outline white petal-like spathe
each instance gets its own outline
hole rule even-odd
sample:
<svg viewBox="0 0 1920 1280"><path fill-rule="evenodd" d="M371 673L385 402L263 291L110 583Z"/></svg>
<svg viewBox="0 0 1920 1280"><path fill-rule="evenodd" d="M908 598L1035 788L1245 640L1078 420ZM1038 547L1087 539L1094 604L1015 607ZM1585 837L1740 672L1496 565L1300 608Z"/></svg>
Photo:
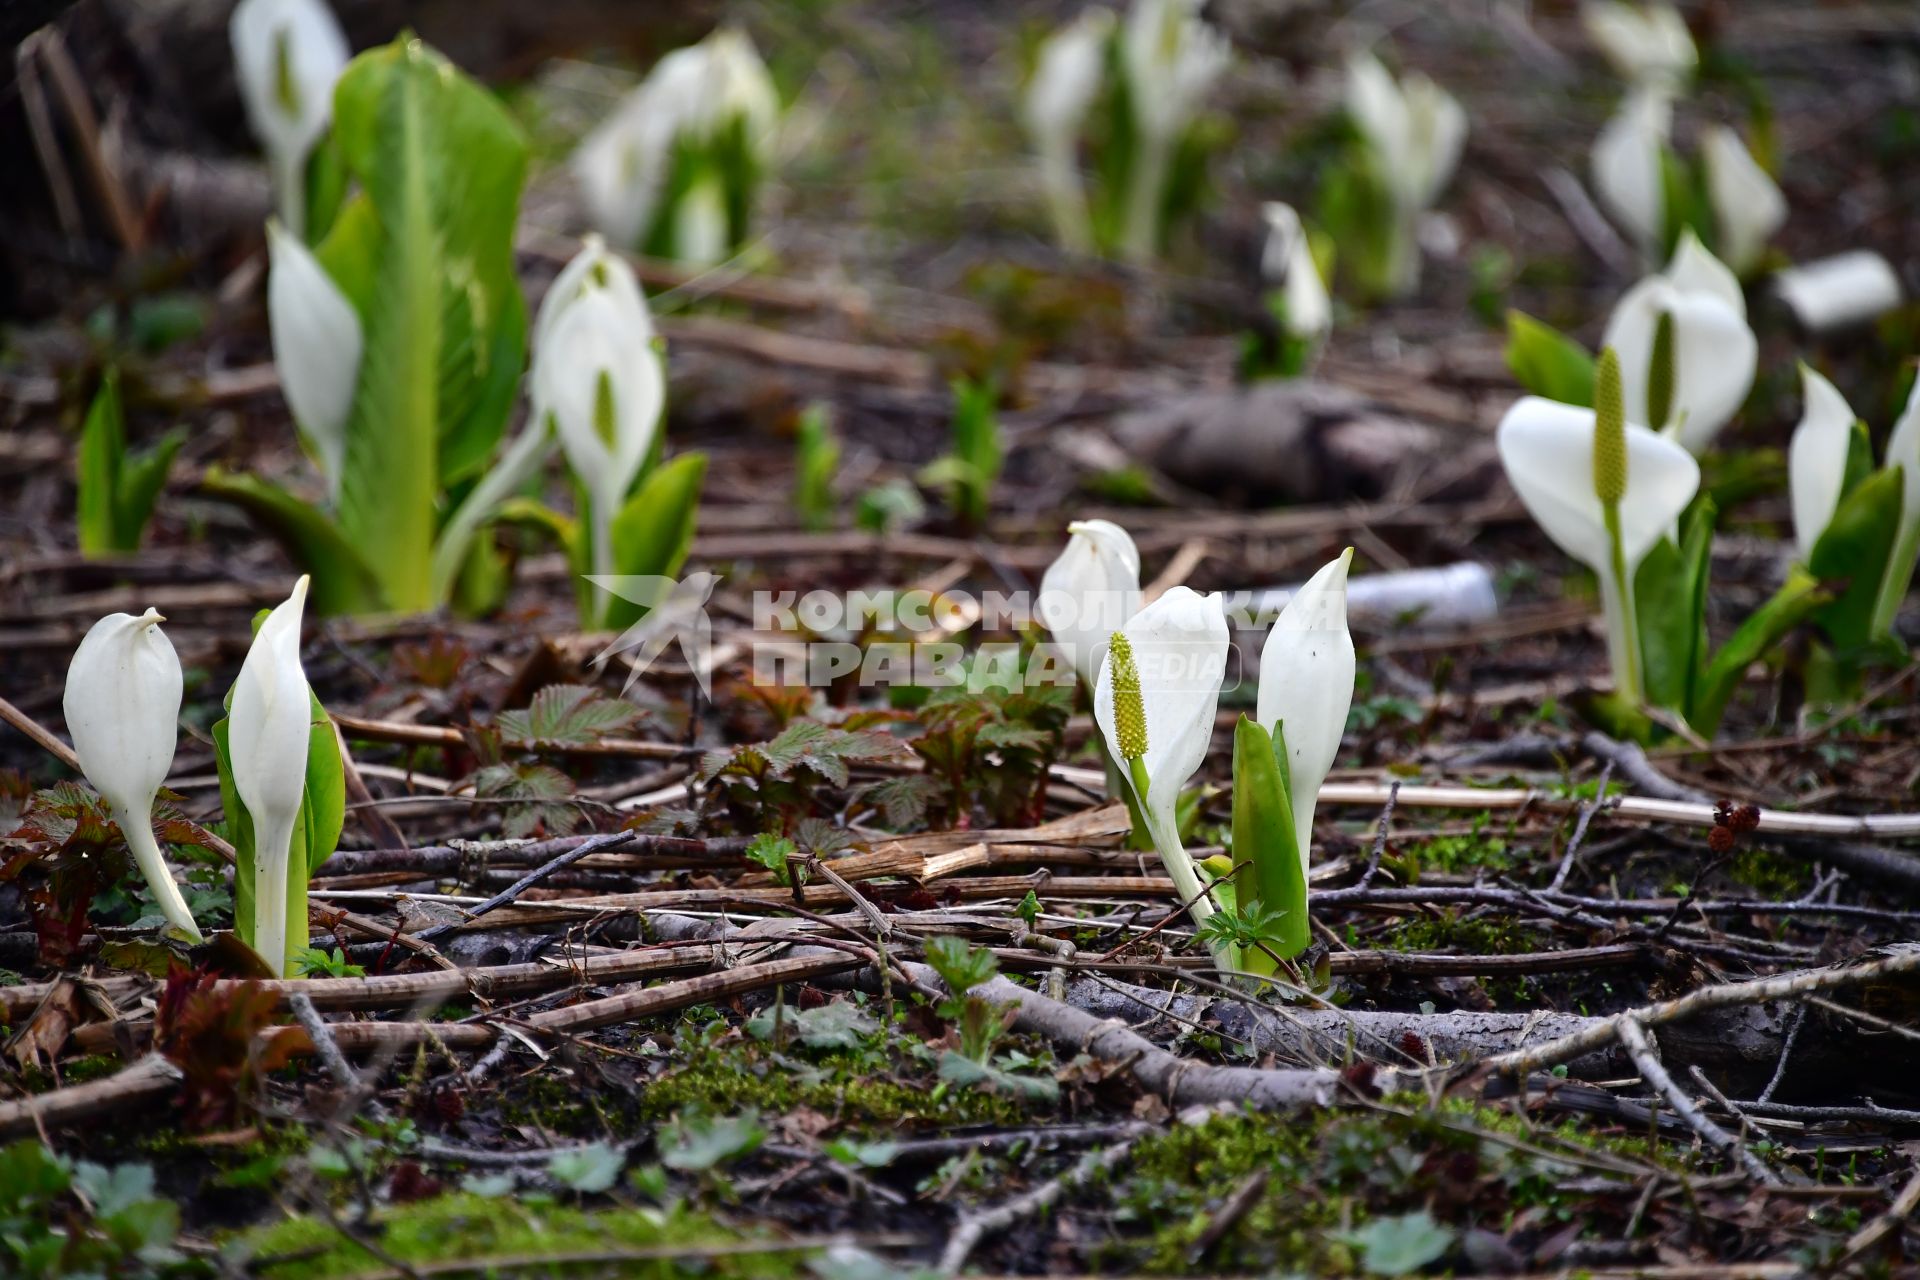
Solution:
<svg viewBox="0 0 1920 1280"><path fill-rule="evenodd" d="M1648 384L1655 333L1662 312L1672 315L1675 365L1671 419L1662 425L1693 453L1703 453L1740 408L1751 389L1757 362L1757 341L1743 314L1725 301L1723 276L1715 272L1716 261L1691 239L1684 242L1667 274L1644 278L1624 295L1610 316L1601 341L1619 356L1626 413L1630 422L1648 422ZM1703 286L1690 291L1680 281Z"/></svg>
<svg viewBox="0 0 1920 1280"><path fill-rule="evenodd" d="M1085 520L1070 525L1068 545L1044 574L1037 603L1038 616L1090 689L1095 683L1113 634L1140 610L1139 556L1132 538L1118 525L1106 520Z"/></svg>
<svg viewBox="0 0 1920 1280"><path fill-rule="evenodd" d="M1355 652L1347 622L1347 577L1353 551L1349 549L1318 571L1290 600L1276 620L1261 653L1257 710L1258 723L1269 731L1281 721L1289 762L1290 790L1303 873L1309 859L1317 795L1338 754L1351 704L1356 670Z"/></svg>
<svg viewBox="0 0 1920 1280"><path fill-rule="evenodd" d="M1606 577L1610 552L1602 506L1594 491L1593 462L1594 411L1532 396L1523 398L1508 410L1497 431L1497 449L1510 482L1533 518L1562 550ZM1628 470L1626 491L1620 503L1622 541L1629 575L1661 537L1666 536L1699 488L1699 467L1693 456L1677 443L1634 423L1627 426Z"/></svg>
<svg viewBox="0 0 1920 1280"><path fill-rule="evenodd" d="M1679 88L1691 75L1697 63L1697 50L1683 19L1671 5L1659 2L1643 5L1614 0L1585 0L1581 7L1581 22L1589 37L1618 74L1630 81Z"/></svg>
<svg viewBox="0 0 1920 1280"><path fill-rule="evenodd" d="M1197 113L1201 101L1231 60L1231 48L1225 36L1199 18L1200 0L1134 0L1122 33L1121 56L1133 94L1131 101L1136 121L1144 133L1163 143L1172 141Z"/></svg>
<svg viewBox="0 0 1920 1280"><path fill-rule="evenodd" d="M1788 455L1790 503L1796 542L1802 560L1808 559L1839 505L1843 489L1855 415L1845 399L1828 379L1803 364L1801 368L1804 400L1802 417L1790 440Z"/></svg>
<svg viewBox="0 0 1920 1280"><path fill-rule="evenodd" d="M290 842L304 796L309 739L313 722L309 689L300 660L300 631L309 578L301 576L288 599L273 609L257 631L233 688L229 714L229 748L234 787L251 820L255 842L255 949L277 975L284 974L288 948L288 898Z"/></svg>
<svg viewBox="0 0 1920 1280"><path fill-rule="evenodd" d="M1359 53L1348 58L1344 95L1346 109L1376 155L1380 170L1403 214L1411 215L1431 206L1457 166L1467 132L1467 119L1457 100L1423 74L1413 72L1397 82L1372 53Z"/></svg>
<svg viewBox="0 0 1920 1280"><path fill-rule="evenodd" d="M1282 286L1288 332L1295 337L1318 338L1331 330L1333 308L1299 215L1289 204L1271 201L1262 206L1270 234L1262 258L1262 273Z"/></svg>
<svg viewBox="0 0 1920 1280"><path fill-rule="evenodd" d="M1775 277L1775 289L1799 322L1810 333L1821 334L1867 322L1900 305L1903 296L1899 278L1885 258L1872 250L1860 249L1781 270Z"/></svg>
<svg viewBox="0 0 1920 1280"><path fill-rule="evenodd" d="M649 343L637 337L628 311L610 290L596 289L581 296L558 317L536 368L535 401L551 414L570 465L593 499L595 522L611 521L648 456L665 402L665 383L659 359ZM612 439L603 438L596 417L603 374L612 396ZM595 572L611 572L602 535L596 541Z"/></svg>
<svg viewBox="0 0 1920 1280"><path fill-rule="evenodd" d="M351 56L346 40L325 0L242 0L230 17L229 33L234 53L236 77L253 131L268 153L279 209L296 229L301 227L305 200L304 167L307 156L330 123L334 85Z"/></svg>
<svg viewBox="0 0 1920 1280"><path fill-rule="evenodd" d="M365 342L358 313L321 264L299 239L270 219L268 226L269 266L267 301L273 352L284 396L296 421L325 474L331 495L338 496L344 462L347 422L351 412Z"/></svg>
<svg viewBox="0 0 1920 1280"><path fill-rule="evenodd" d="M560 271L543 297L529 339L536 361L542 351L550 349L549 337L561 314L588 291L603 289L610 293L631 333L640 341L651 341L655 332L643 291L630 265L623 257L610 251L601 235L591 234L583 237L581 250Z"/></svg>
<svg viewBox="0 0 1920 1280"><path fill-rule="evenodd" d="M613 243L624 248L634 248L651 223L666 182L666 170L671 154L673 132L671 119L652 110L653 95L644 83L582 141L570 161L591 225Z"/></svg>
<svg viewBox="0 0 1920 1280"><path fill-rule="evenodd" d="M1022 104L1024 121L1041 149L1070 150L1101 87L1104 75L1106 50L1115 21L1110 10L1089 8L1073 21L1052 33L1040 47L1036 68Z"/></svg>
<svg viewBox="0 0 1920 1280"><path fill-rule="evenodd" d="M1736 132L1721 124L1707 128L1700 141L1708 192L1714 215L1722 256L1735 273L1746 273L1758 262L1771 238L1785 222L1788 213L1785 197L1771 176L1756 162Z"/></svg>
<svg viewBox="0 0 1920 1280"><path fill-rule="evenodd" d="M1690 227L1682 230L1672 258L1662 274L1680 291L1691 294L1702 293L1716 297L1743 320L1747 314L1744 292L1735 273L1705 246Z"/></svg>
<svg viewBox="0 0 1920 1280"><path fill-rule="evenodd" d="M714 123L723 124L736 117L745 121L747 136L757 155L763 158L769 153L779 121L780 107L777 91L767 68L750 37L740 28L722 27L701 43L707 48L711 75L715 81L713 111Z"/></svg>
<svg viewBox="0 0 1920 1280"><path fill-rule="evenodd" d="M1216 594L1203 595L1178 585L1139 612L1121 629L1128 636L1140 678L1148 744L1144 759L1149 793L1143 806L1155 827L1171 831L1178 794L1204 760L1210 743L1230 640L1221 597ZM1111 656L1101 667L1093 699L1096 719L1116 760L1121 758L1115 737Z"/></svg>
<svg viewBox="0 0 1920 1280"><path fill-rule="evenodd" d="M1665 211L1661 156L1671 127L1671 102L1663 90L1644 88L1633 91L1597 137L1591 156L1592 177L1599 201L1622 228L1628 232L1644 253L1652 254L1664 230Z"/></svg>
<svg viewBox="0 0 1920 1280"><path fill-rule="evenodd" d="M71 662L64 692L63 711L83 773L109 806L164 916L197 942L202 936L163 858L152 831L151 814L155 794L165 780L175 755L183 679L177 654L158 624L164 619L153 609L138 617L118 612L100 619L84 637Z"/></svg>

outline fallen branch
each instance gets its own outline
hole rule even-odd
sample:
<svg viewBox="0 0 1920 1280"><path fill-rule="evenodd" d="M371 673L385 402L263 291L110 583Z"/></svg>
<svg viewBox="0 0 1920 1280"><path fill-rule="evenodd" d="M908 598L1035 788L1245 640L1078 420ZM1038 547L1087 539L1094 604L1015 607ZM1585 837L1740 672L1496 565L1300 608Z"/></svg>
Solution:
<svg viewBox="0 0 1920 1280"><path fill-rule="evenodd" d="M1780 1186L1780 1179L1737 1138L1703 1114L1661 1064L1654 1042L1638 1020L1628 1015L1617 1022L1620 1038L1643 1080L1666 1100L1671 1109L1695 1131L1706 1145L1723 1156L1736 1159L1751 1176L1767 1186Z"/></svg>

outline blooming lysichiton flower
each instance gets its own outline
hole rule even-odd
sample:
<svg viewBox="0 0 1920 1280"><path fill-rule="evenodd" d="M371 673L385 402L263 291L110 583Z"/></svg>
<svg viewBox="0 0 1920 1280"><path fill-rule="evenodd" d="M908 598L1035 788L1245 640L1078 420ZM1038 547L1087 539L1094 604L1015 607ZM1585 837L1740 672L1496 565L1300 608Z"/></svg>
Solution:
<svg viewBox="0 0 1920 1280"><path fill-rule="evenodd" d="M1724 125L1712 125L1703 132L1700 145L1707 192L1713 213L1719 255L1737 276L1745 276L1759 263L1769 241L1787 219L1787 202L1777 183L1755 160L1738 134Z"/></svg>
<svg viewBox="0 0 1920 1280"><path fill-rule="evenodd" d="M1132 538L1116 523L1095 519L1070 523L1068 545L1044 573L1037 603L1038 616L1071 661L1080 679L1091 689L1095 684L1112 635L1140 610L1140 558Z"/></svg>
<svg viewBox="0 0 1920 1280"><path fill-rule="evenodd" d="M1395 217L1391 272L1393 291L1404 294L1418 282L1419 260L1416 234L1419 217L1433 206L1456 170L1468 132L1467 116L1458 101L1424 74L1413 71L1396 80L1372 53L1358 53L1347 61L1344 97L1347 112L1367 142L1379 176L1394 203Z"/></svg>
<svg viewBox="0 0 1920 1280"><path fill-rule="evenodd" d="M1261 207L1269 230L1262 260L1262 274L1279 287L1284 305L1284 323L1289 336L1316 342L1330 332L1333 317L1330 297L1299 215L1291 206L1281 202L1267 202Z"/></svg>
<svg viewBox="0 0 1920 1280"><path fill-rule="evenodd" d="M285 399L328 484L330 495L338 499L344 469L347 425L356 391L365 338L357 311L311 251L296 237L272 220L268 224L269 265L267 303L274 359Z"/></svg>
<svg viewBox="0 0 1920 1280"><path fill-rule="evenodd" d="M1666 212L1663 157L1671 128L1671 99L1667 88L1643 86L1632 91L1603 127L1592 149L1591 170L1597 198L1610 216L1622 227L1648 259L1654 258L1665 230Z"/></svg>
<svg viewBox="0 0 1920 1280"><path fill-rule="evenodd" d="M1116 19L1105 9L1088 9L1072 22L1052 33L1041 45L1035 70L1022 103L1022 116L1039 155L1041 180L1061 246L1073 252L1088 252L1093 246L1087 203L1078 168L1077 149L1082 130L1103 83L1106 55Z"/></svg>
<svg viewBox="0 0 1920 1280"><path fill-rule="evenodd" d="M1643 4L1619 0L1584 0L1580 9L1581 22L1590 39L1619 75L1631 83L1678 90L1691 78L1698 61L1698 52L1684 21L1674 6L1659 0Z"/></svg>
<svg viewBox="0 0 1920 1280"><path fill-rule="evenodd" d="M1350 709L1356 673L1355 652L1347 621L1346 592L1351 547L1321 569L1293 595L1276 620L1261 652L1256 720L1270 733L1278 722L1288 755L1289 790L1303 875L1307 866L1317 797L1337 755Z"/></svg>

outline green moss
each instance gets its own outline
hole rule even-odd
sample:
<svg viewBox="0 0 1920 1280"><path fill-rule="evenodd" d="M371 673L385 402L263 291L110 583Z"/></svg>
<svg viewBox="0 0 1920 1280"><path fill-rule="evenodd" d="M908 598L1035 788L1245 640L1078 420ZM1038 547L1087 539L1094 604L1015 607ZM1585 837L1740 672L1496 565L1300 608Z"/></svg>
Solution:
<svg viewBox="0 0 1920 1280"><path fill-rule="evenodd" d="M384 1209L374 1220L370 1237L384 1255L402 1262L432 1262L444 1266L450 1261L599 1254L598 1260L567 1264L558 1260L514 1268L512 1274L523 1277L617 1274L626 1277L678 1277L693 1273L718 1277L784 1277L798 1274L799 1259L769 1239L769 1253L715 1256L701 1247L739 1247L743 1233L692 1212L623 1207L594 1212L548 1203L456 1193L413 1205ZM385 1259L354 1243L329 1222L298 1216L241 1237L262 1276L299 1280L319 1280L386 1268Z"/></svg>
<svg viewBox="0 0 1920 1280"><path fill-rule="evenodd" d="M1651 1157L1645 1142L1600 1136L1571 1124L1559 1127L1536 1125L1505 1111L1451 1099L1432 1108L1422 1099L1387 1099L1388 1109L1288 1115L1223 1116L1144 1139L1110 1179L1112 1203L1124 1237L1102 1248L1100 1261L1108 1267L1191 1274L1285 1271L1334 1276L1356 1274L1361 1261L1346 1236L1371 1219L1425 1209L1457 1233L1475 1226L1505 1232L1523 1210L1552 1222L1584 1217L1594 1239L1617 1234L1625 1208L1566 1186L1578 1175L1592 1173L1577 1162L1587 1151L1644 1162ZM1216 1244L1196 1257L1194 1250L1228 1198L1260 1176L1266 1178L1253 1203Z"/></svg>
<svg viewBox="0 0 1920 1280"><path fill-rule="evenodd" d="M1384 944L1387 948L1410 951L1427 951L1457 949L1478 955L1515 954L1541 949L1542 941L1538 934L1509 919L1485 917L1467 917L1453 911L1446 911L1434 916L1422 915L1396 924L1385 936Z"/></svg>
<svg viewBox="0 0 1920 1280"><path fill-rule="evenodd" d="M977 1088L957 1088L938 1080L929 1064L922 1079L877 1078L875 1054L855 1051L816 1054L806 1064L781 1058L769 1048L753 1043L730 1041L699 1049L685 1064L648 1085L638 1097L641 1117L660 1121L682 1111L727 1115L750 1109L776 1113L804 1108L822 1112L854 1125L891 1128L975 1124L1019 1124L1031 1119L1026 1109L1015 1099ZM896 1074L915 1066L905 1054L888 1054L888 1064Z"/></svg>
<svg viewBox="0 0 1920 1280"><path fill-rule="evenodd" d="M1745 848L1736 853L1727 868L1728 874L1735 880L1768 900L1792 900L1804 894L1811 884L1811 871L1807 865L1791 861L1775 853L1757 848Z"/></svg>
<svg viewBox="0 0 1920 1280"><path fill-rule="evenodd" d="M499 1105L500 1117L509 1124L538 1126L554 1133L575 1138L590 1138L633 1129L641 1115L632 1095L623 1091L586 1087L572 1074L551 1071L539 1073L514 1082L503 1092Z"/></svg>

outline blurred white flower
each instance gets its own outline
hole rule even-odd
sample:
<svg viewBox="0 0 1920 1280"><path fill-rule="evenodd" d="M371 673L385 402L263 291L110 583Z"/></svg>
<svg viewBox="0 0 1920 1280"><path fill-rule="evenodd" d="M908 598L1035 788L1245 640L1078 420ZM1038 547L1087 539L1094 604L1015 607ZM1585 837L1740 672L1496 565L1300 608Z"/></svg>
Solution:
<svg viewBox="0 0 1920 1280"><path fill-rule="evenodd" d="M327 481L330 496L338 499L343 473L347 423L355 395L365 339L357 312L318 260L296 236L283 229L277 220L268 220L269 266L267 304L273 353L284 396Z"/></svg>
<svg viewBox="0 0 1920 1280"><path fill-rule="evenodd" d="M1872 250L1860 249L1780 270L1774 277L1774 288L1804 329L1815 335L1861 324L1899 306L1903 296L1899 278L1885 258Z"/></svg>
<svg viewBox="0 0 1920 1280"><path fill-rule="evenodd" d="M1785 198L1775 181L1754 159L1736 132L1722 124L1707 127L1700 142L1708 193L1714 216L1721 257L1737 275L1745 275L1757 264L1769 241L1784 223L1788 214Z"/></svg>
<svg viewBox="0 0 1920 1280"><path fill-rule="evenodd" d="M1268 201L1261 207L1269 232L1262 260L1262 274L1282 288L1285 307L1285 324L1289 335L1313 341L1323 337L1331 330L1333 317L1330 298L1299 215L1289 204Z"/></svg>
<svg viewBox="0 0 1920 1280"><path fill-rule="evenodd" d="M1598 134L1591 156L1592 178L1600 203L1649 259L1657 252L1665 229L1663 157L1671 127L1671 101L1666 89L1641 87L1632 91Z"/></svg>
<svg viewBox="0 0 1920 1280"><path fill-rule="evenodd" d="M1856 415L1833 383L1803 363L1800 367L1803 390L1803 414L1791 438L1788 453L1789 495L1796 543L1802 561L1808 560L1840 505Z"/></svg>
<svg viewBox="0 0 1920 1280"><path fill-rule="evenodd" d="M1089 111L1102 86L1107 48L1116 22L1110 10L1088 8L1073 21L1052 33L1040 47L1037 64L1021 107L1024 120L1040 158L1040 176L1061 246L1073 252L1087 252L1093 247L1088 215L1077 163L1078 142Z"/></svg>
<svg viewBox="0 0 1920 1280"><path fill-rule="evenodd" d="M1410 291L1418 282L1420 262L1417 236L1421 215L1431 208L1457 168L1468 132L1468 119L1459 102L1424 74L1415 71L1396 80L1372 53L1357 53L1347 60L1344 98L1347 111L1366 140L1395 207L1396 217L1389 272L1391 290L1399 295Z"/></svg>
<svg viewBox="0 0 1920 1280"><path fill-rule="evenodd" d="M242 0L230 17L229 30L239 87L253 131L267 152L276 203L282 221L298 236L303 232L306 200L305 167L309 154L330 123L334 85L351 56L344 36L325 0Z"/></svg>
<svg viewBox="0 0 1920 1280"><path fill-rule="evenodd" d="M165 619L151 608L139 617L118 612L99 619L84 637L71 661L64 692L64 718L83 772L108 805L160 909L168 921L198 943L203 938L160 851L152 829L152 807L157 790L164 784L175 754L183 678L177 654L158 624Z"/></svg>
<svg viewBox="0 0 1920 1280"><path fill-rule="evenodd" d="M1757 360L1757 340L1748 324L1743 296L1733 275L1688 230L1665 272L1641 280L1620 299L1610 317L1601 341L1619 356L1628 421L1643 423L1672 435L1694 454L1704 453L1743 403L1752 386ZM1662 424L1650 422L1649 394L1655 338L1662 314L1671 317L1674 363L1668 417Z"/></svg>
<svg viewBox="0 0 1920 1280"><path fill-rule="evenodd" d="M1617 73L1630 82L1679 89L1691 78L1698 60L1697 50L1682 17L1673 6L1660 0L1645 4L1628 3L1623 0L1583 0L1580 13L1582 24L1590 38Z"/></svg>
<svg viewBox="0 0 1920 1280"><path fill-rule="evenodd" d="M1150 262L1158 244L1168 168L1182 132L1192 123L1205 96L1231 62L1231 46L1226 36L1200 19L1201 0L1134 0L1121 35L1121 63L1127 78L1129 101L1138 134L1132 168L1122 249L1129 262Z"/></svg>

